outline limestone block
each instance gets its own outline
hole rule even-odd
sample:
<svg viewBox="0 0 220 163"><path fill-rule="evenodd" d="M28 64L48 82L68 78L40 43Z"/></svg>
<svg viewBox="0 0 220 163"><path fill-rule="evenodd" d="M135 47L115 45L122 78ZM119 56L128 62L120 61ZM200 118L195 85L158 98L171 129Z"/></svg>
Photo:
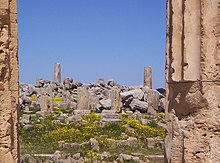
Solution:
<svg viewBox="0 0 220 163"><path fill-rule="evenodd" d="M98 96L94 95L93 93L89 92L89 108L93 109L93 110L97 109L99 103L99 99Z"/></svg>
<svg viewBox="0 0 220 163"><path fill-rule="evenodd" d="M144 86L146 86L150 88L151 90L152 88L152 69L149 65L149 67L144 67Z"/></svg>
<svg viewBox="0 0 220 163"><path fill-rule="evenodd" d="M106 84L104 78L100 77L98 80L98 82L101 86L106 87Z"/></svg>
<svg viewBox="0 0 220 163"><path fill-rule="evenodd" d="M110 110L112 106L112 104L111 99L103 99L99 101L99 103L102 109L106 109Z"/></svg>
<svg viewBox="0 0 220 163"><path fill-rule="evenodd" d="M108 122L121 122L123 121L119 118L119 114L115 113L115 111L113 110L103 110L101 114L101 124L103 127L105 123Z"/></svg>
<svg viewBox="0 0 220 163"><path fill-rule="evenodd" d="M132 111L138 110L139 111L142 113L147 113L148 109L148 103L146 102L135 99L133 99L130 105Z"/></svg>
<svg viewBox="0 0 220 163"><path fill-rule="evenodd" d="M1 136L0 143L0 162L7 162L12 163L13 161L18 159L17 156L17 141L13 141L17 139L17 135L16 131L17 127L17 109L18 107L17 102L18 96L14 98L13 96L14 96L13 92L9 91L3 91L5 92L0 92L0 104L1 102L0 111L0 138ZM11 128L14 128L14 130L11 130Z"/></svg>
<svg viewBox="0 0 220 163"><path fill-rule="evenodd" d="M44 114L45 115L49 115L52 111L54 103L52 89L50 88L43 88L37 97L37 101L40 105L41 110Z"/></svg>
<svg viewBox="0 0 220 163"><path fill-rule="evenodd" d="M73 110L73 113L76 115L85 115L86 114L87 115L91 113L91 110L85 109L87 110Z"/></svg>
<svg viewBox="0 0 220 163"><path fill-rule="evenodd" d="M10 0L10 13L14 13L17 14L17 0Z"/></svg>
<svg viewBox="0 0 220 163"><path fill-rule="evenodd" d="M185 5L184 18L184 36L185 34L184 41L184 53L183 57L184 63L182 63L184 74L184 80L195 80L200 79L200 73L201 65L200 67L201 61L201 48L200 50L201 44L201 24L200 19L197 18L200 17L200 1L202 0L192 0L190 1L186 1L184 7Z"/></svg>
<svg viewBox="0 0 220 163"><path fill-rule="evenodd" d="M18 42L17 38L13 37L15 38L11 38L10 41L9 49L10 51L10 78L11 79L9 83L10 90L18 90L18 70L19 72L18 67L18 50L17 45L18 47Z"/></svg>
<svg viewBox="0 0 220 163"><path fill-rule="evenodd" d="M141 100L144 96L144 92L140 89L136 89L128 91L124 92L121 92L120 94L122 98L122 100L123 102L128 99L128 98L132 96L137 99Z"/></svg>
<svg viewBox="0 0 220 163"><path fill-rule="evenodd" d="M72 88L73 79L71 78L65 78L63 84L64 82L64 88L67 90L73 89Z"/></svg>
<svg viewBox="0 0 220 163"><path fill-rule="evenodd" d="M160 93L156 90L148 89L144 89L144 99L148 104L148 113L156 114L157 113L160 101L160 97L161 97Z"/></svg>
<svg viewBox="0 0 220 163"><path fill-rule="evenodd" d="M166 86L167 90L166 101L166 128L167 134L165 140L165 162L220 162L220 153L218 149L219 145L219 132L220 120L219 122L220 106L220 88L219 83L220 79L219 56L219 35L220 7L219 0L192 0L188 1L178 0L167 0L167 52L166 79L167 83Z"/></svg>
<svg viewBox="0 0 220 163"><path fill-rule="evenodd" d="M220 69L219 65L220 63L217 63L220 52L218 46L218 41L220 36L218 33L219 27L218 25L220 14L219 0L212 0L210 1L206 0L202 0L201 3L201 15L202 19L201 24L202 27L201 32L202 33L201 40L202 47L201 48L201 58L202 62L201 64L202 76L203 80L220 80L220 74L219 76Z"/></svg>
<svg viewBox="0 0 220 163"><path fill-rule="evenodd" d="M16 26L18 26L16 22L14 24L13 21L10 25L10 33L12 38L15 37L15 39L18 35L18 29L17 31L18 27Z"/></svg>
<svg viewBox="0 0 220 163"><path fill-rule="evenodd" d="M89 107L89 92L87 86L81 86L83 87L78 87L77 90L77 109L80 110L87 110L91 109Z"/></svg>
<svg viewBox="0 0 220 163"><path fill-rule="evenodd" d="M98 152L99 152L99 142L94 138L90 138L89 142L90 142L92 150Z"/></svg>
<svg viewBox="0 0 220 163"><path fill-rule="evenodd" d="M157 145L157 141L158 142L156 138L147 138L147 144L148 148L153 148Z"/></svg>
<svg viewBox="0 0 220 163"><path fill-rule="evenodd" d="M117 88L113 88L113 90L111 92L111 110L114 110L119 113L120 111L121 113L121 108L122 106L120 92Z"/></svg>
<svg viewBox="0 0 220 163"><path fill-rule="evenodd" d="M9 50L9 32L8 25L3 25L0 29L0 33L1 37L0 38L0 61L2 64L0 66L0 91L9 90L9 82L10 74L9 70L10 66Z"/></svg>
<svg viewBox="0 0 220 163"><path fill-rule="evenodd" d="M10 13L10 22L13 23L17 23L17 14L15 13Z"/></svg>
<svg viewBox="0 0 220 163"><path fill-rule="evenodd" d="M60 63L55 63L54 70L54 82L61 83L61 67Z"/></svg>
<svg viewBox="0 0 220 163"><path fill-rule="evenodd" d="M0 0L0 5L1 3L0 8L1 9L9 9L9 0Z"/></svg>

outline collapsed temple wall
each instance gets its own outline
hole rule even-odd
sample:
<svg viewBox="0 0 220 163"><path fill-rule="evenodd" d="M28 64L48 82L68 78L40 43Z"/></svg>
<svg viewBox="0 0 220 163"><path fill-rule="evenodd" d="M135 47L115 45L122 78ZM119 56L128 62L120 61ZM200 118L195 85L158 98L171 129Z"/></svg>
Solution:
<svg viewBox="0 0 220 163"><path fill-rule="evenodd" d="M17 126L18 94L18 58L17 51L18 47L17 30L17 0L0 0L0 163L12 163L19 162L19 156L18 158L19 153L17 133Z"/></svg>
<svg viewBox="0 0 220 163"><path fill-rule="evenodd" d="M167 0L167 23L166 66L166 83L167 97L166 111L167 135L165 141L165 151L166 162L220 162L220 123L219 119L220 111L220 64L219 60L220 52L219 46L220 34L220 0Z"/></svg>

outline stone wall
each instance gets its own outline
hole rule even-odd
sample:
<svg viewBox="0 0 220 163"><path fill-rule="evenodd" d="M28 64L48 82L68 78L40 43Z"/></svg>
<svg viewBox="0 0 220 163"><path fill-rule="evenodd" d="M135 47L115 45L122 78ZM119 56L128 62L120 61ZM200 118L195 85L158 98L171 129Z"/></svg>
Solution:
<svg viewBox="0 0 220 163"><path fill-rule="evenodd" d="M0 105L0 163L10 163L19 162L18 153L17 124L18 97L18 64L17 47L18 43L17 36L17 7L16 0L0 0Z"/></svg>
<svg viewBox="0 0 220 163"><path fill-rule="evenodd" d="M220 39L220 4L219 0L167 0L167 37L166 54L167 62L166 67L167 97L166 112L167 134L165 141L166 150L165 154L166 162L220 162L220 123L219 119L220 111L220 59L220 51L219 47Z"/></svg>

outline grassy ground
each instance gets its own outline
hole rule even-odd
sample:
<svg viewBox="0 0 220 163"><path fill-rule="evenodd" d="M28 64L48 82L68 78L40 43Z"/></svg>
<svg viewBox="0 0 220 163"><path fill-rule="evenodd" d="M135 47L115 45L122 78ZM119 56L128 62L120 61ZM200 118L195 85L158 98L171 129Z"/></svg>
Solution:
<svg viewBox="0 0 220 163"><path fill-rule="evenodd" d="M162 112L154 117L148 115L144 115L145 119L148 119L149 121L148 125L142 125L139 121L134 119L131 115L121 115L122 123L108 123L103 127L100 126L100 114L96 113L92 113L89 115L83 115L84 122L67 124L64 121L64 119L57 121L57 118L60 113L60 109L57 109L49 116L44 119L40 119L40 123L38 117L35 117L32 121L33 126L29 128L21 127L19 133L21 144L21 153L24 154L31 154L31 155L39 153L42 154L51 154L58 150L63 152L72 154L79 153L83 156L88 156L91 151L91 145L86 145L81 148L60 148L58 145L58 141L63 141L71 143L79 143L88 142L90 138L96 138L100 145L100 151L95 151L99 154L105 151L109 152L113 155L117 155L121 153L130 154L133 152L137 153L141 153L144 155L158 155L163 154L163 149L158 146L154 148L147 148L147 144L146 140L150 137L155 137L164 138L165 132L163 128L159 127L157 123L164 121L164 115ZM112 146L108 142L109 139L121 140L125 139L123 135L126 135L132 137L136 137L138 140L138 145L134 146Z"/></svg>

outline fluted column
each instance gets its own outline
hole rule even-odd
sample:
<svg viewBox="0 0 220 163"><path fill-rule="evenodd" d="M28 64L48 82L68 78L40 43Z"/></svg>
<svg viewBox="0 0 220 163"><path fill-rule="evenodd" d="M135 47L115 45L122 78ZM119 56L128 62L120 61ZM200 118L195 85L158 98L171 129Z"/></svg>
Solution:
<svg viewBox="0 0 220 163"><path fill-rule="evenodd" d="M220 131L220 123L219 119L220 111L220 102L218 102L220 98L220 69L219 64L220 48L220 31L220 0L167 0L167 16L166 61L166 88L167 92L166 101L166 114L167 134L165 140L165 162L220 162L220 135L218 131Z"/></svg>
<svg viewBox="0 0 220 163"><path fill-rule="evenodd" d="M14 163L19 162L19 150L18 145L17 126L18 118L17 114L18 108L18 58L17 51L18 47L17 28L17 7L16 0L0 0L0 163Z"/></svg>

